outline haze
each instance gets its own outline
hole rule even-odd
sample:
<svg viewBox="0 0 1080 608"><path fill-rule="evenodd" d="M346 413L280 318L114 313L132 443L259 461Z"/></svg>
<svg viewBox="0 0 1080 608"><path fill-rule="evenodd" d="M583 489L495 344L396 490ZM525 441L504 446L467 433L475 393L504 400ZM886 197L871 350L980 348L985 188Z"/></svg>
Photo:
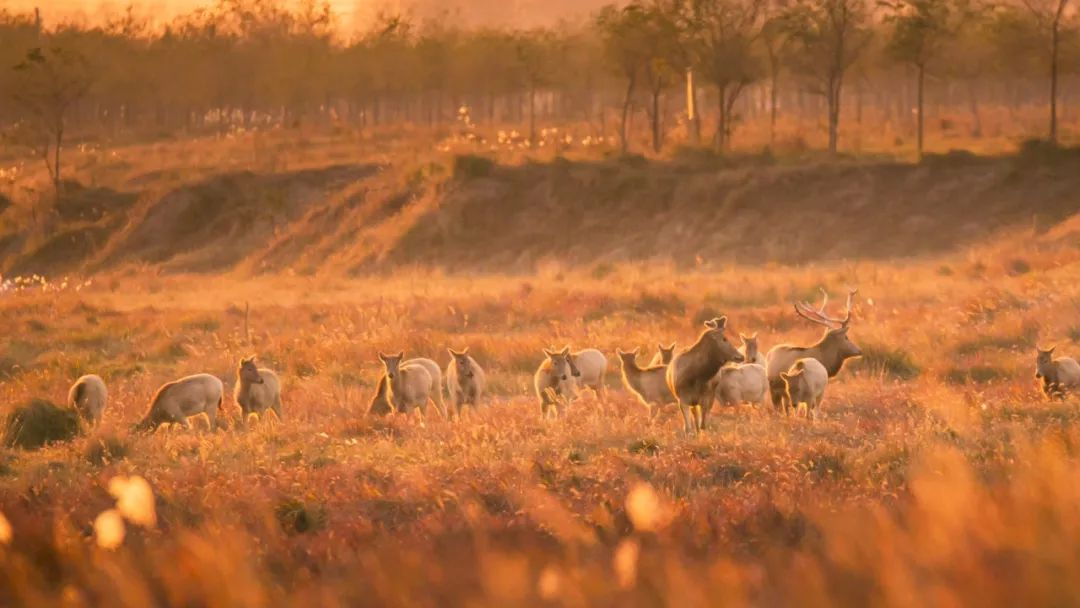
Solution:
<svg viewBox="0 0 1080 608"><path fill-rule="evenodd" d="M437 15L446 12L454 15L456 20L468 25L509 25L524 26L550 24L562 19L579 19L603 3L598 0L575 1L571 0L414 0L327 0L340 28L347 30L365 25L380 9L409 10L422 17ZM124 10L129 5L141 14L164 20L204 7L218 4L213 1L187 0L133 0L129 2L105 0L10 0L3 3L4 8L14 12L29 11L36 7L40 8L47 23L72 19L94 22L105 16ZM299 4L301 0L294 0L285 4Z"/></svg>

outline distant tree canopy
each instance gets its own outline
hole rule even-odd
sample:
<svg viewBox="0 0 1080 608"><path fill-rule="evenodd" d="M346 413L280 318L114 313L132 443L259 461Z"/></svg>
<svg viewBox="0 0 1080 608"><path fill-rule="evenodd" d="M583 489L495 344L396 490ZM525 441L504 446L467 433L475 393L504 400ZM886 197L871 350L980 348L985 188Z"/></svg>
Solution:
<svg viewBox="0 0 1080 608"><path fill-rule="evenodd" d="M597 135L611 134L630 149L632 117L639 112L649 119L651 145L659 151L676 125L685 124L688 88L699 111L715 128L714 144L721 152L749 119L760 116L775 128L777 115L817 116L835 151L854 81L872 92L863 103L874 104L898 123L911 123L914 106L922 125L924 89L932 91L933 107L972 113L977 123L983 105L1046 107L1050 127L1030 135L1057 137L1060 113L1080 95L1077 11L1069 0L1008 0L982 5L979 0L789 0L638 0L604 7L586 21L520 30L464 26L452 17L417 19L406 14L382 13L363 31L344 33L327 5L314 0L287 5L268 0L223 0L164 24L152 24L129 8L100 25L63 24L43 29L33 15L0 11L0 126L5 132L37 126L33 141L57 147L64 132L110 137L125 134L165 134L308 124L346 124L361 128L408 124L449 130L463 105L480 124L519 125L535 143L538 120L586 122Z"/></svg>

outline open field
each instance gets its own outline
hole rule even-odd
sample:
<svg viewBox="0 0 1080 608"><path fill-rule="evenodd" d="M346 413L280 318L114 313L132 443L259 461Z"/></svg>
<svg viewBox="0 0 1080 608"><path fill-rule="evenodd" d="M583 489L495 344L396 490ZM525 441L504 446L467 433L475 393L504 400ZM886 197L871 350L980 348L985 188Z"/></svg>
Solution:
<svg viewBox="0 0 1080 608"><path fill-rule="evenodd" d="M1060 352L1075 353L1080 336L1078 224L1071 220L1037 234L1022 228L986 244L921 260L679 271L657 263L576 269L551 263L535 273L471 278L411 270L367 278L203 276L103 272L89 286L53 285L0 294L0 401L6 408L38 396L62 403L69 382L83 372L98 372L108 381L112 399L102 426L85 437L34 452L0 451L0 509L14 529L11 545L0 547L0 604L62 603L66 605L486 605L827 605L841 603L889 605L1070 605L1080 600L1077 512L1079 417L1075 398L1049 404L1037 393L1033 379L1035 342L1058 342ZM790 312L790 301L814 298L819 285L838 293L846 283L861 286L852 335L868 355L845 369L827 390L824 421L788 420L755 410L715 411L710 431L688 439L671 413L654 427L610 372L604 401L587 392L563 420L543 424L528 384L545 346L600 347L616 366L613 350L676 340L684 347L696 337L701 319L726 313L731 333L760 331L765 348L782 341L810 342L819 332ZM225 400L225 429L214 434L165 428L150 437L129 434L160 382L204 370L233 383L236 360L252 352L284 378L285 421L237 430L235 403ZM446 362L445 346L467 346L489 372L490 405L463 421L365 417L379 368L376 351L400 349ZM113 502L106 489L111 477L134 474L146 477L154 491L158 521L151 530L130 526L122 549L95 547L91 522Z"/></svg>

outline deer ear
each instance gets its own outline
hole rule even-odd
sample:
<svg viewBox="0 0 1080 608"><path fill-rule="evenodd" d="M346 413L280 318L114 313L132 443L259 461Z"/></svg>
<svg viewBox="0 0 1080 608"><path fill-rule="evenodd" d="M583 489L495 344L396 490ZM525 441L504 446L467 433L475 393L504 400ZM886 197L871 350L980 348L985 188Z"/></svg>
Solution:
<svg viewBox="0 0 1080 608"><path fill-rule="evenodd" d="M404 351L399 351L395 357L395 358L400 360L403 359L404 359Z"/></svg>
<svg viewBox="0 0 1080 608"><path fill-rule="evenodd" d="M672 342L667 348L667 350L673 351L676 348L677 342Z"/></svg>
<svg viewBox="0 0 1080 608"><path fill-rule="evenodd" d="M377 353L379 360L385 363L387 359L387 355L386 355L380 351L380 352Z"/></svg>
<svg viewBox="0 0 1080 608"><path fill-rule="evenodd" d="M569 357L568 356L570 355L571 348L569 345L565 346L563 350L559 352L560 355Z"/></svg>
<svg viewBox="0 0 1080 608"><path fill-rule="evenodd" d="M713 320L708 320L704 322L704 326L709 329L717 329L717 324L715 319L711 319Z"/></svg>
<svg viewBox="0 0 1080 608"><path fill-rule="evenodd" d="M447 351L451 356L452 357L456 357L457 355L453 348L447 347Z"/></svg>
<svg viewBox="0 0 1080 608"><path fill-rule="evenodd" d="M460 352L461 356L467 356L469 352L469 347L467 346Z"/></svg>
<svg viewBox="0 0 1080 608"><path fill-rule="evenodd" d="M553 359L556 355L557 353L548 349L544 348L543 351L544 355L550 359Z"/></svg>
<svg viewBox="0 0 1080 608"><path fill-rule="evenodd" d="M758 332L756 332L749 338L752 340L756 340L758 337Z"/></svg>
<svg viewBox="0 0 1080 608"><path fill-rule="evenodd" d="M726 328L727 320L727 316L722 316L715 320L717 329L722 330Z"/></svg>

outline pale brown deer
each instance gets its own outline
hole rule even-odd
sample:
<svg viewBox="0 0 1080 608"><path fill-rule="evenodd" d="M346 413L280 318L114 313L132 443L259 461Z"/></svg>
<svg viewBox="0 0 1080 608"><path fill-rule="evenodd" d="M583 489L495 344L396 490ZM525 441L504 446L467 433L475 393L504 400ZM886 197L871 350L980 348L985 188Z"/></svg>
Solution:
<svg viewBox="0 0 1080 608"><path fill-rule="evenodd" d="M823 300L820 308L816 309L806 302L799 302L794 305L796 313L801 317L813 323L824 326L826 330L822 337L816 344L806 347L800 347L786 344L777 345L770 350L766 358L766 366L770 392L774 408L779 409L785 405L785 384L780 375L789 371L797 360L805 358L814 358L823 365L829 378L834 377L842 368L847 359L863 355L861 349L850 340L848 333L852 315L854 297L858 290L849 288L845 316L841 318L830 317L825 312L828 301L828 294L822 288Z"/></svg>

